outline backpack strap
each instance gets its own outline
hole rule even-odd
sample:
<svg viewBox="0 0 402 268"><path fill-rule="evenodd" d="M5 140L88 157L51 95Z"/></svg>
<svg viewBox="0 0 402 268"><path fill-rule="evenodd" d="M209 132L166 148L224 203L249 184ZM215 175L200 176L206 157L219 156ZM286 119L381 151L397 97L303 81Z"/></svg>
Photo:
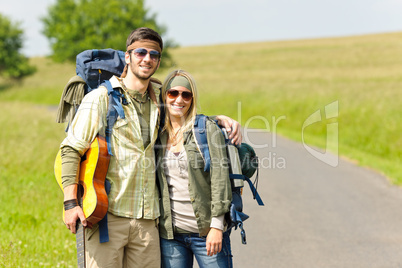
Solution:
<svg viewBox="0 0 402 268"><path fill-rule="evenodd" d="M232 191L232 200L229 213L228 212L230 219L228 229L235 227L235 231L238 228L242 231L240 232L242 244L246 244L246 235L245 231L243 227L243 221L247 220L249 217L248 215L242 212L243 205L240 188L237 188Z"/></svg>
<svg viewBox="0 0 402 268"><path fill-rule="evenodd" d="M233 225L231 226L235 228L235 230L238 228L242 231L240 232L242 244L247 244L246 241L246 235L245 231L243 227L243 221L249 218L249 216L240 211L236 210L235 206L232 204L230 208L230 218Z"/></svg>
<svg viewBox="0 0 402 268"><path fill-rule="evenodd" d="M107 219L107 212L106 214L102 220L98 222L99 228L99 235L100 243L110 242L109 241L109 237ZM109 180L106 179L105 182L105 190L107 194L108 196L109 194L111 189L111 185L109 181Z"/></svg>
<svg viewBox="0 0 402 268"><path fill-rule="evenodd" d="M105 132L108 150L109 155L113 155L111 149L111 135L113 127L118 117L124 119L125 117L124 111L122 106L122 102L126 104L126 101L124 95L119 91L114 89L111 84L109 80L105 80L101 85L105 86L107 88L109 99L109 103L107 115L107 124Z"/></svg>
<svg viewBox="0 0 402 268"><path fill-rule="evenodd" d="M204 160L204 165L205 163L204 169L205 173L210 171L210 154L207 139L206 125L206 121L208 117L202 114L197 114L195 119L194 126L194 131L195 139L202 155Z"/></svg>
<svg viewBox="0 0 402 268"><path fill-rule="evenodd" d="M254 185L248 177L244 175L238 174L229 174L229 177L232 179L243 179L243 180L248 182L249 186L254 198L260 206L264 206L264 204L262 200L257 191L256 187L254 187Z"/></svg>

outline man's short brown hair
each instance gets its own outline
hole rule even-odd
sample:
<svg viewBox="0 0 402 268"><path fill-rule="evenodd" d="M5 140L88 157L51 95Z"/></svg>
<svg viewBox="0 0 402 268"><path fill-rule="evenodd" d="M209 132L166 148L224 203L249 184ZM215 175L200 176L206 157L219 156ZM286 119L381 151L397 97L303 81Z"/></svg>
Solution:
<svg viewBox="0 0 402 268"><path fill-rule="evenodd" d="M160 35L155 31L149 28L145 27L141 27L136 29L131 32L127 39L126 46L127 47L128 47L133 43L136 41L145 40L151 40L157 42L162 50L163 50L163 41Z"/></svg>

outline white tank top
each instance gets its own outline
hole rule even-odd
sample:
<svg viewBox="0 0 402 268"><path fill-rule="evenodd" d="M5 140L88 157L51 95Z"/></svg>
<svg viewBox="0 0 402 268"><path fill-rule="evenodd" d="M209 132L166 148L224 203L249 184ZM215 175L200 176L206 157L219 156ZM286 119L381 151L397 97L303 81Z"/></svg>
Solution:
<svg viewBox="0 0 402 268"><path fill-rule="evenodd" d="M189 190L188 169L188 165L186 152L184 149L179 153L174 153L168 150L166 152L163 165L167 180L168 185L173 225L180 228L193 233L199 233L198 226L190 198Z"/></svg>

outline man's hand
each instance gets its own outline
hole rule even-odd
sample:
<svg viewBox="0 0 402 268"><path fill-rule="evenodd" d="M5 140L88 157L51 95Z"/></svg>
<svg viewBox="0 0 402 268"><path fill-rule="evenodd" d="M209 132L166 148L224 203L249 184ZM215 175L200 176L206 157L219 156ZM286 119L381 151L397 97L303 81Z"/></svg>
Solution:
<svg viewBox="0 0 402 268"><path fill-rule="evenodd" d="M206 243L207 254L208 256L212 256L219 253L220 252L222 248L223 232L224 231L215 228L211 228L207 236Z"/></svg>
<svg viewBox="0 0 402 268"><path fill-rule="evenodd" d="M81 222L83 226L87 226L87 222L85 216L81 207L79 206L77 206L73 208L66 211L65 210L64 220L67 228L74 234L76 233L76 228L77 220L79 219Z"/></svg>
<svg viewBox="0 0 402 268"><path fill-rule="evenodd" d="M242 142L242 138L241 127L240 123L233 119L224 115L217 115L216 118L218 121L218 125L225 128L233 144L238 145Z"/></svg>
<svg viewBox="0 0 402 268"><path fill-rule="evenodd" d="M83 226L87 226L87 222L85 216L81 207L79 206L74 207L74 208L66 210L64 214L64 221L66 225L66 226L71 232L75 234L76 232L76 227L78 218L81 222ZM67 186L64 190L64 201L75 199L77 199L77 189L78 185L74 183L74 185Z"/></svg>

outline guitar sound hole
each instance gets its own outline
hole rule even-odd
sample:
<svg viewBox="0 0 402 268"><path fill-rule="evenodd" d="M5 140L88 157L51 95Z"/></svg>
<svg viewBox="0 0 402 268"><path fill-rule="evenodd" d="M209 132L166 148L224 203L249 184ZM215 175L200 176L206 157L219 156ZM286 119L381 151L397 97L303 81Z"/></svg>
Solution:
<svg viewBox="0 0 402 268"><path fill-rule="evenodd" d="M77 199L78 197L79 201L82 201L82 198L84 194L84 186L82 184L78 184L77 191Z"/></svg>

